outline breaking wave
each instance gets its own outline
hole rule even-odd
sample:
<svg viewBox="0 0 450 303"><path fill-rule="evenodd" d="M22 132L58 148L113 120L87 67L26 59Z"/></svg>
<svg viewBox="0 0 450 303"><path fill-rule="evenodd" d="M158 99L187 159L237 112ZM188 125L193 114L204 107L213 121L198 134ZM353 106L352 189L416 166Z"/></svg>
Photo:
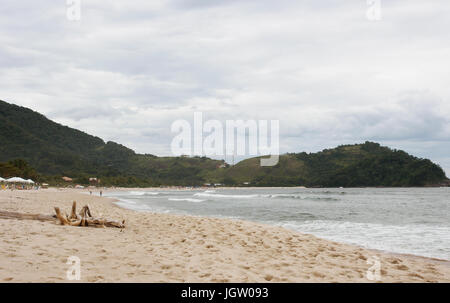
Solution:
<svg viewBox="0 0 450 303"><path fill-rule="evenodd" d="M203 200L191 198L170 198L167 200L172 201L184 201L198 203L206 201L207 200Z"/></svg>

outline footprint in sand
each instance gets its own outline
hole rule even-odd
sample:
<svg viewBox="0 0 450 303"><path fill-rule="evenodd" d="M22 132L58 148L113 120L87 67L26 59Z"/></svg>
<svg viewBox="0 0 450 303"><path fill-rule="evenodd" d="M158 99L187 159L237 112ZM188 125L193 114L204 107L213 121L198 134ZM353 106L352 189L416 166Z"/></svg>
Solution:
<svg viewBox="0 0 450 303"><path fill-rule="evenodd" d="M96 275L98 276L91 276L87 278L88 282L96 282L104 280L104 277L100 275Z"/></svg>
<svg viewBox="0 0 450 303"><path fill-rule="evenodd" d="M314 274L312 275L319 278L323 278L326 276L323 274L315 271L311 274Z"/></svg>
<svg viewBox="0 0 450 303"><path fill-rule="evenodd" d="M358 254L358 259L360 259L366 261L367 259L368 258L361 254Z"/></svg>
<svg viewBox="0 0 450 303"><path fill-rule="evenodd" d="M424 279L424 277L416 273L411 273L409 274L408 275L408 276L412 277L421 278L419 279Z"/></svg>
<svg viewBox="0 0 450 303"><path fill-rule="evenodd" d="M211 274L209 273L202 273L204 274L200 274L199 277L202 278L206 278L211 276Z"/></svg>
<svg viewBox="0 0 450 303"><path fill-rule="evenodd" d="M405 270L405 271L409 269L407 266L402 264L403 265L399 265L395 267L400 270Z"/></svg>
<svg viewBox="0 0 450 303"><path fill-rule="evenodd" d="M388 259L387 261L392 264L399 264L401 261L398 259L393 259L395 258L392 259Z"/></svg>

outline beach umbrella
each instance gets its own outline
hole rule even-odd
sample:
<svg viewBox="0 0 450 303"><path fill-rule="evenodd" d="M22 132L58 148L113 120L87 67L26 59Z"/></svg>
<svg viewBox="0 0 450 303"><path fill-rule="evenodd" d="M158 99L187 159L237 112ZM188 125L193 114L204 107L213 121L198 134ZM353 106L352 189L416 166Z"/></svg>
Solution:
<svg viewBox="0 0 450 303"><path fill-rule="evenodd" d="M7 179L6 182L13 183L27 183L26 180L23 179L19 177L14 177Z"/></svg>
<svg viewBox="0 0 450 303"><path fill-rule="evenodd" d="M3 182L7 180L1 177L0 178L0 182Z"/></svg>
<svg viewBox="0 0 450 303"><path fill-rule="evenodd" d="M33 180L29 179L25 181L30 184L35 184L35 182Z"/></svg>

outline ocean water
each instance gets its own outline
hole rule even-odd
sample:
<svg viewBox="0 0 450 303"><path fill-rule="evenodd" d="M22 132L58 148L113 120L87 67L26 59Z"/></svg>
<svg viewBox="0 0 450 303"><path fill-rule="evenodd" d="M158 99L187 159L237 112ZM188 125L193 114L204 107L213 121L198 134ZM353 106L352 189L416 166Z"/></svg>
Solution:
<svg viewBox="0 0 450 303"><path fill-rule="evenodd" d="M118 206L139 211L143 211L213 217L223 217L264 223L283 227L304 233L312 234L322 238L391 252L411 254L450 260L450 188L386 188L340 189L267 188L261 189L173 190L115 192L107 192L103 195L116 198Z"/></svg>

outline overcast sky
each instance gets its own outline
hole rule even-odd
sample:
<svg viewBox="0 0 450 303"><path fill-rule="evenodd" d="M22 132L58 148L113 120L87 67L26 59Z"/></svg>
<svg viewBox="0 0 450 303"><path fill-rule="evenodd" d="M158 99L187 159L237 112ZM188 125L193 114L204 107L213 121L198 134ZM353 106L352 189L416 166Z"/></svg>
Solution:
<svg viewBox="0 0 450 303"><path fill-rule="evenodd" d="M29 1L17 0L2 0L0 11L0 99L31 108L58 122L128 146L141 153L171 155L170 143L174 135L169 128L176 119L192 120L194 111L202 111L206 119L279 119L281 152L317 151L342 144L375 141L437 162L450 174L450 2L446 0L381 0L381 21L369 21L366 15L368 8L366 0L335 1L231 0L157 0L121 1L81 0L81 20L73 21L68 20L66 0Z"/></svg>

